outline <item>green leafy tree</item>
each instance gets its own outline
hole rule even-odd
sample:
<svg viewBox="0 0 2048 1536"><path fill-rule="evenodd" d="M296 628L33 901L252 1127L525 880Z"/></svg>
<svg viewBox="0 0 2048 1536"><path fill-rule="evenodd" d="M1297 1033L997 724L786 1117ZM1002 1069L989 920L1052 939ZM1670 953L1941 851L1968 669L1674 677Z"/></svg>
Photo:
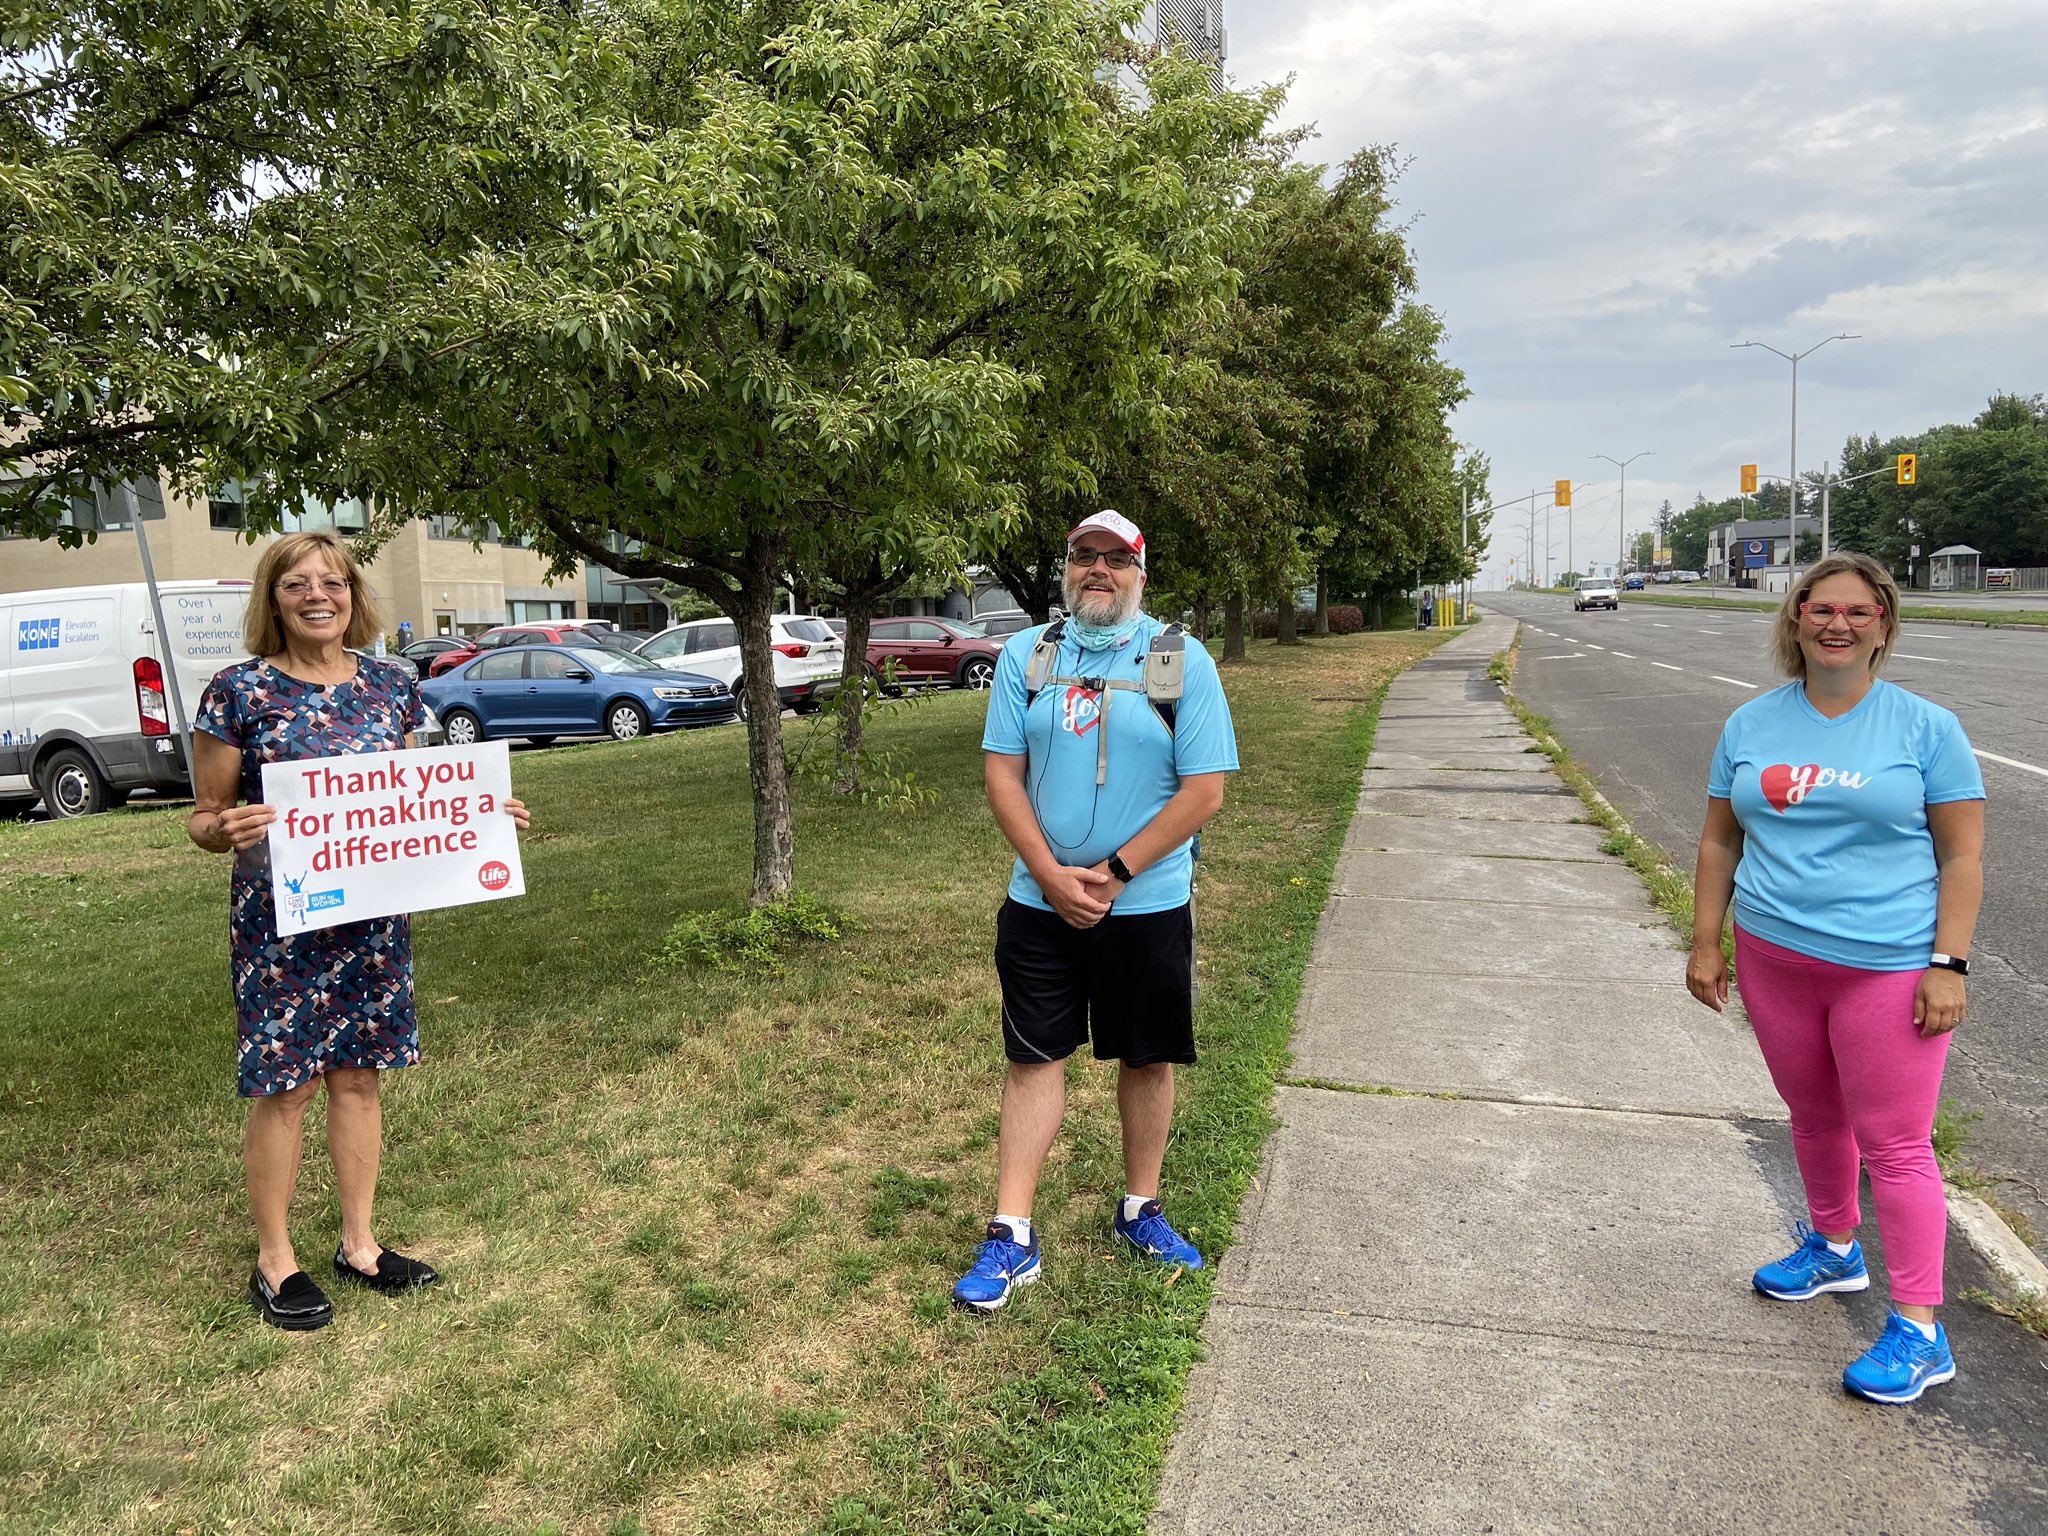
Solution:
<svg viewBox="0 0 2048 1536"><path fill-rule="evenodd" d="M78 542L61 509L95 483L163 473L185 485L244 469L259 483L258 525L285 492L271 465L316 460L348 439L342 404L374 384L512 339L552 333L556 345L617 362L641 295L592 260L585 244L624 160L646 163L626 124L569 110L570 83L602 75L612 64L603 43L550 9L456 1L423 10L358 0L200 0L173 8L119 0L106 4L16 8L0 77L0 439L0 527Z"/></svg>

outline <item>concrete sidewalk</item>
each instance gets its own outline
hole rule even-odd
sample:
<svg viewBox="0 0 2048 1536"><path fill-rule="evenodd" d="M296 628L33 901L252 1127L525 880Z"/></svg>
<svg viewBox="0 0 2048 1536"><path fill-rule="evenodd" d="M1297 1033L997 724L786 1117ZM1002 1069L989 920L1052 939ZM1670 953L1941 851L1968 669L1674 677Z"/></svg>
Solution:
<svg viewBox="0 0 2048 1536"><path fill-rule="evenodd" d="M1157 1536L1284 1532L1749 1532L1807 1527L1915 1532L2048 1529L2048 1433L2037 1404L2048 1379L2035 1341L1967 1342L1946 1310L1962 1375L1910 1408L1881 1409L1843 1394L1838 1377L1882 1324L1883 1274L1866 1296L1786 1307L1753 1294L1750 1269L1786 1250L1802 1207L1780 1103L1739 1014L1718 1017L1689 998L1676 935L1512 718L1484 669L1515 631L1496 616L1401 677L1390 690L1301 1001L1292 1078L1218 1290L1152 1529ZM1950 1243L1949 1286L1980 1282L1964 1244Z"/></svg>

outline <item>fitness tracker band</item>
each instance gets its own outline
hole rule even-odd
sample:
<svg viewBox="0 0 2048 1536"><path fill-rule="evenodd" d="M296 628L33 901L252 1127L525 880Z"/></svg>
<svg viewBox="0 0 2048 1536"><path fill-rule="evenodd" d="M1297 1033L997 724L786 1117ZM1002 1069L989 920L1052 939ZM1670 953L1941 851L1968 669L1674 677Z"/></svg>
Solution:
<svg viewBox="0 0 2048 1536"><path fill-rule="evenodd" d="M1108 872L1115 878L1127 885L1133 882L1135 876L1117 852L1113 852L1106 861Z"/></svg>
<svg viewBox="0 0 2048 1536"><path fill-rule="evenodd" d="M1968 975L1968 964L1965 958L1944 953L1935 953L1930 958L1929 967L1949 970L1963 976ZM1112 871L1116 865L1112 860Z"/></svg>

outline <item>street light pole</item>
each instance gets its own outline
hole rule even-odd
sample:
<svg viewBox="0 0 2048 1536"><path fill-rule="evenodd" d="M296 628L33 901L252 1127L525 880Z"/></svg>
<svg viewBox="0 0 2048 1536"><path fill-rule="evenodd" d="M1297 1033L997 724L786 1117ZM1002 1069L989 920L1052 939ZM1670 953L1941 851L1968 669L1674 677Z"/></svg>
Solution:
<svg viewBox="0 0 2048 1536"><path fill-rule="evenodd" d="M1839 333L1823 339L1800 353L1787 353L1765 343L1750 341L1730 345L1731 349L1761 348L1787 360L1792 368L1790 471L1789 486L1790 508L1788 550L1789 586L1797 586L1797 553L1799 502L1799 485L1797 469L1797 390L1799 362L1834 340L1861 339L1860 333Z"/></svg>
<svg viewBox="0 0 2048 1536"><path fill-rule="evenodd" d="M1604 454L1591 456L1616 465L1621 470L1620 483L1619 521L1620 525L1619 544L1615 578L1617 585L1623 580L1626 548L1625 519L1625 473L1627 465L1644 456L1654 456L1654 451L1645 450L1631 456L1626 460L1619 460Z"/></svg>

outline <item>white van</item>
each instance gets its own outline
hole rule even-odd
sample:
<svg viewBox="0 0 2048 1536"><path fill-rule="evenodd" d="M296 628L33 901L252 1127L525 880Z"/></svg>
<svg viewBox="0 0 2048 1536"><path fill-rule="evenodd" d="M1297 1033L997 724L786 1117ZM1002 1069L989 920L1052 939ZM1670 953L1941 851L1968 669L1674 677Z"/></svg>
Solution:
<svg viewBox="0 0 2048 1536"><path fill-rule="evenodd" d="M166 649L159 643L147 588L140 582L0 594L0 808L20 808L40 797L52 817L78 816L117 806L138 788L189 795L189 781L165 684ZM216 672L246 655L241 633L250 581L185 581L162 582L159 588L187 724Z"/></svg>

